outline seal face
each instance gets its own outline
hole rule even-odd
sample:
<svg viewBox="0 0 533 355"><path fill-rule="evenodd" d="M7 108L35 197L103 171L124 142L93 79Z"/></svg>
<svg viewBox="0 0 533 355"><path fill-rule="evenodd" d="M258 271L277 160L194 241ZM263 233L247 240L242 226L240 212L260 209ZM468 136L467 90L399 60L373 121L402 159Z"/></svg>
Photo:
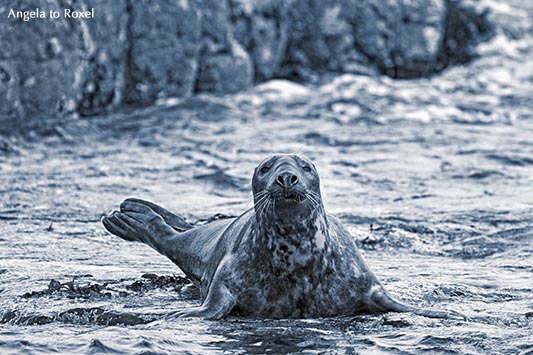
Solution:
<svg viewBox="0 0 533 355"><path fill-rule="evenodd" d="M172 316L198 316L216 319L232 314L245 317L296 318L346 316L365 312L408 311L431 317L448 317L456 315L449 312L420 309L397 302L387 294L373 273L369 270L357 249L354 239L339 221L325 212L321 196L318 172L310 161L296 155L276 155L267 158L256 167L252 180L254 206L236 218L218 221L194 228L181 217L153 203L137 199L126 199L120 206L120 212L116 211L101 220L108 231L126 240L143 242L173 260L200 288L203 305L173 312Z"/></svg>

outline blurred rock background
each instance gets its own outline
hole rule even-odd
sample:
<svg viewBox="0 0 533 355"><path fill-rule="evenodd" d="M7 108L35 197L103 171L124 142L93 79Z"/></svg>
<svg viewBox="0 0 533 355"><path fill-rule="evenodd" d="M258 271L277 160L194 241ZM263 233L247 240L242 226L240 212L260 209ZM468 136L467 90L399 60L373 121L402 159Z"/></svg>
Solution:
<svg viewBox="0 0 533 355"><path fill-rule="evenodd" d="M429 76L453 64L466 62L475 56L475 45L490 37L493 31L486 11L477 2L444 0L213 0L114 0L20 0L0 3L0 120L2 132L9 132L41 117L89 116L108 112L124 105L147 105L162 97L185 97L203 92L219 94L233 93L272 78L285 78L306 83L319 81L326 73L354 73L372 76L385 75L395 78L412 78ZM69 7L75 10L95 9L95 18L82 20L56 19L35 19L25 22L21 19L8 18L9 10L32 10L37 7L46 11Z"/></svg>

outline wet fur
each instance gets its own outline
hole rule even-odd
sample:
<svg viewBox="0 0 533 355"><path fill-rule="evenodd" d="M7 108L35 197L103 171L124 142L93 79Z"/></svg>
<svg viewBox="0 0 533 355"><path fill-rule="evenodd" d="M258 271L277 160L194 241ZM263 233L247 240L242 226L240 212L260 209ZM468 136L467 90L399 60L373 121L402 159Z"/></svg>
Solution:
<svg viewBox="0 0 533 355"><path fill-rule="evenodd" d="M256 168L252 182L254 197L254 207L236 218L220 221L193 228L182 218L152 203L136 199L125 200L121 205L121 211L104 218L103 223L108 231L126 240L143 242L170 258L201 288L202 306L173 312L172 316L198 316L217 319L230 314L245 317L286 318L300 318L346 316L364 313L395 311L409 311L431 317L456 317L453 313L420 309L399 303L389 296L366 265L358 251L353 238L339 221L325 213L320 194L318 173L312 163L297 156L280 155L268 158Z"/></svg>

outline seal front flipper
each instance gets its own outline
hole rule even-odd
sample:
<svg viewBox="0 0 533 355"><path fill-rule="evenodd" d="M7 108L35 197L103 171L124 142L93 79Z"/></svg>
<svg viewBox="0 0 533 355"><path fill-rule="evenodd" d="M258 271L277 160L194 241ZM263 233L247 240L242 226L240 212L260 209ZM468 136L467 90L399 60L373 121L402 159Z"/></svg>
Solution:
<svg viewBox="0 0 533 355"><path fill-rule="evenodd" d="M165 222L161 216L145 205L126 201L121 204L121 212L117 211L112 212L109 216L102 218L102 223L109 232L123 239L130 241L137 241L147 244L156 250L165 255L165 251L169 248L169 242L174 235L179 233Z"/></svg>
<svg viewBox="0 0 533 355"><path fill-rule="evenodd" d="M170 318L202 317L202 318L216 320L221 319L229 314L236 304L236 300L224 284L220 283L216 284L212 284L208 294L202 305L198 307L194 307L169 313L165 318L170 319Z"/></svg>
<svg viewBox="0 0 533 355"><path fill-rule="evenodd" d="M373 310L384 312L411 312L415 314L427 317L435 318L464 320L468 318L458 312L450 311L445 311L419 308L401 303L392 298L384 289L381 285L373 287L371 291L370 298L370 305Z"/></svg>
<svg viewBox="0 0 533 355"><path fill-rule="evenodd" d="M145 200L134 198L128 198L121 203L120 208L121 212L124 212L128 205L132 203L140 204L148 207L163 218L167 224L179 232L185 231L193 228L194 226L189 223L182 217L154 203Z"/></svg>

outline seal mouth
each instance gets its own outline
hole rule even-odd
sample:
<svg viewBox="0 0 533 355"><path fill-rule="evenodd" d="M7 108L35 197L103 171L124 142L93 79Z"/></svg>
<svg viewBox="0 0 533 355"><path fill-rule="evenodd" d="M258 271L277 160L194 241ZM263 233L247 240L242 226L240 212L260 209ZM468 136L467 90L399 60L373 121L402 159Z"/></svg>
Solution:
<svg viewBox="0 0 533 355"><path fill-rule="evenodd" d="M269 187L271 188L255 193L254 196L254 208L257 214L261 215L275 211L286 213L296 213L299 211L306 211L309 209L321 209L320 196L321 195L306 188L295 188L283 189L273 186Z"/></svg>
<svg viewBox="0 0 533 355"><path fill-rule="evenodd" d="M305 191L301 191L298 189L291 188L287 189L276 189L270 192L271 197L276 201L281 202L296 203L300 203L307 198Z"/></svg>
<svg viewBox="0 0 533 355"><path fill-rule="evenodd" d="M294 202L298 202L299 203L306 199L306 196L302 194L297 193L293 191L288 191L276 199L281 200L282 200Z"/></svg>

